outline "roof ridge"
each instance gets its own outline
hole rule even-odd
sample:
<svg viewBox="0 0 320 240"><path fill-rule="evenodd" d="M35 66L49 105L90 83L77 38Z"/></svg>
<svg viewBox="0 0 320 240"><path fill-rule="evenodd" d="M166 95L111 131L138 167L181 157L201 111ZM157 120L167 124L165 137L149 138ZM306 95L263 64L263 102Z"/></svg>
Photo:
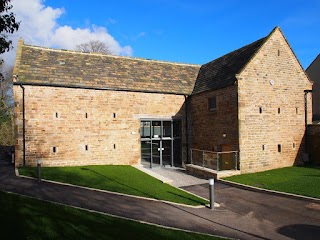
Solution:
<svg viewBox="0 0 320 240"><path fill-rule="evenodd" d="M244 49L250 46L251 45L253 45L260 41L265 40L268 36L261 38L244 46L241 47L230 52L225 54L224 55L217 58L205 64L204 65L208 64L220 59L225 57L229 55L231 55L238 51L242 49Z"/></svg>
<svg viewBox="0 0 320 240"><path fill-rule="evenodd" d="M230 86L235 84L236 79L236 75L240 73L256 54L265 42L268 37L264 37L235 50L224 55L216 59L201 66L192 94L195 94L215 89L219 89Z"/></svg>
<svg viewBox="0 0 320 240"><path fill-rule="evenodd" d="M142 61L160 63L166 64L179 65L187 66L198 67L202 65L200 64L193 64L185 63L173 62L161 60L156 60L143 58L133 57L123 56L108 54L92 52L84 52L73 50L61 49L57 49L46 47L31 45L27 44L23 44L23 46L32 48L36 49L40 49L42 50L59 52L75 54L81 54L95 56L99 56L115 58L119 58L131 60L135 60Z"/></svg>

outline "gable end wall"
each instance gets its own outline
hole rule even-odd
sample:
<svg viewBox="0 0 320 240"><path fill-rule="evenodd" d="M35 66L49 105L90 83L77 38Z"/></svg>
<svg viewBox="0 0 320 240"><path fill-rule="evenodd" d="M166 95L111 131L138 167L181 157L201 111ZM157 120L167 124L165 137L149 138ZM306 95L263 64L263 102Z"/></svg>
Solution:
<svg viewBox="0 0 320 240"><path fill-rule="evenodd" d="M305 119L304 96L304 90L312 88L312 84L308 79L296 58L288 45L280 30L276 29L255 56L238 76L239 114L239 136L241 172L243 173L263 171L265 170L293 165L301 162L304 149ZM308 97L309 109L308 117L311 121L311 99L309 93ZM278 152L278 145L281 144L281 152ZM259 112L261 107L262 113Z"/></svg>

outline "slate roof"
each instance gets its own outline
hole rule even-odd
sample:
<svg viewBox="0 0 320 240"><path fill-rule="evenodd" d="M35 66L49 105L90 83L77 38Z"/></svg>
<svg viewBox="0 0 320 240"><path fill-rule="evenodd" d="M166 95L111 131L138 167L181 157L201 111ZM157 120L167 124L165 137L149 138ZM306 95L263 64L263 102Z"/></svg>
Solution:
<svg viewBox="0 0 320 240"><path fill-rule="evenodd" d="M267 37L265 37L241 48L225 55L219 58L201 66L192 94L200 93L205 91L219 89L230 86L234 84L236 80L236 74L240 73L241 71L264 43Z"/></svg>
<svg viewBox="0 0 320 240"><path fill-rule="evenodd" d="M320 66L320 54L318 54L318 55L310 64L306 69L305 72L306 70L307 74L310 69L311 68L312 68L314 64L316 64Z"/></svg>
<svg viewBox="0 0 320 240"><path fill-rule="evenodd" d="M72 51L60 50L25 45L19 42L17 53L15 74L19 76L18 81L19 83L63 85L80 87L97 88L104 88L122 90L140 91L183 94L191 94L194 86L195 81L201 65L182 64L134 58L100 54L84 53ZM19 47L21 48L19 54Z"/></svg>

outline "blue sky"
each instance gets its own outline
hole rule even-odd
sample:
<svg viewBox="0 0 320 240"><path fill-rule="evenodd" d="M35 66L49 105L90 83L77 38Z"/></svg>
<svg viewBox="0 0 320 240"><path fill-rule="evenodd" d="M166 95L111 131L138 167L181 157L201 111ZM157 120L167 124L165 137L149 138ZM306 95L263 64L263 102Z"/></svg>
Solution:
<svg viewBox="0 0 320 240"><path fill-rule="evenodd" d="M320 52L320 0L263 1L227 0L223 1L209 0L141 0L124 1L118 0L93 0L84 2L76 0L13 0L14 7L23 21L31 21L31 17L26 15L23 10L28 11L25 7L17 6L28 2L29 6L35 3L41 6L30 11L35 17L39 13L38 21L44 26L38 30L41 34L32 34L34 24L29 27L21 25L22 30L14 36L24 37L25 43L58 48L71 48L76 41L83 41L93 36L97 38L101 37L112 44L115 54L159 60L188 63L202 64L268 35L278 25L282 30L302 65L305 69ZM45 31L52 31L51 35L44 36Z"/></svg>

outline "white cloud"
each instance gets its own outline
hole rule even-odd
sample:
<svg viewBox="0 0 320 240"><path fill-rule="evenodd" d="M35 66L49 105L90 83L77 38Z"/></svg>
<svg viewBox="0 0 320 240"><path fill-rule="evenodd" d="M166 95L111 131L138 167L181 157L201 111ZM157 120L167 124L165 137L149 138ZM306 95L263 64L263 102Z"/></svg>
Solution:
<svg viewBox="0 0 320 240"><path fill-rule="evenodd" d="M73 49L76 45L92 40L99 40L106 43L110 50L113 54L126 55L131 55L132 51L131 47L126 46L122 48L117 41L108 33L106 28L102 27L97 27L93 25L91 28L87 28L83 29L80 28L74 29L69 26L62 26L56 29L56 30L52 36L51 43L55 46L61 47L65 49Z"/></svg>
<svg viewBox="0 0 320 240"><path fill-rule="evenodd" d="M13 41L13 46L16 47L19 38L23 38L25 43L28 44L48 47L52 47L72 50L78 44L92 40L99 40L105 42L113 54L120 55L132 55L132 48L129 46L121 46L108 32L106 28L93 25L86 28L74 28L70 26L60 26L57 22L61 15L66 14L64 8L53 8L44 4L44 0L15 0L11 2L13 6L12 10L16 16L16 20L21 22L19 30L10 37ZM15 52L14 50L3 55L6 62L13 62Z"/></svg>

